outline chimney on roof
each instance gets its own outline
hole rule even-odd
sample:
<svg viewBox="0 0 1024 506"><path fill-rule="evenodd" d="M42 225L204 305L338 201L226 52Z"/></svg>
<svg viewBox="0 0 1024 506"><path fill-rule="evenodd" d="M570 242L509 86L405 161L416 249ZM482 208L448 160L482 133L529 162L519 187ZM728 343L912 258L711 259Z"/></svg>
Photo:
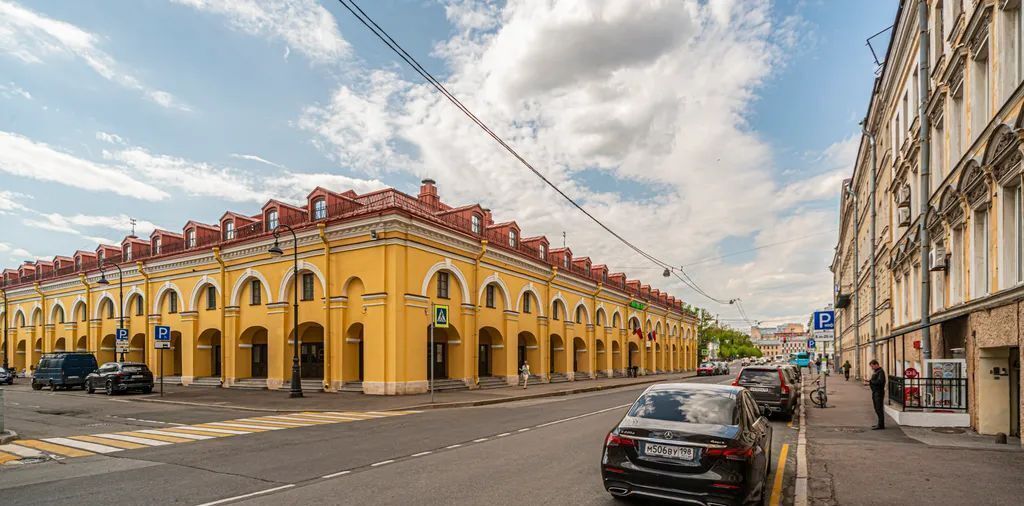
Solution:
<svg viewBox="0 0 1024 506"><path fill-rule="evenodd" d="M436 184L434 180L428 178L421 181L421 186L418 198L421 202L432 208L436 209L440 207L440 201L438 196Z"/></svg>
<svg viewBox="0 0 1024 506"><path fill-rule="evenodd" d="M484 218L484 222L485 226L489 226L494 224L493 218L492 215L491 210L487 208L483 208Z"/></svg>

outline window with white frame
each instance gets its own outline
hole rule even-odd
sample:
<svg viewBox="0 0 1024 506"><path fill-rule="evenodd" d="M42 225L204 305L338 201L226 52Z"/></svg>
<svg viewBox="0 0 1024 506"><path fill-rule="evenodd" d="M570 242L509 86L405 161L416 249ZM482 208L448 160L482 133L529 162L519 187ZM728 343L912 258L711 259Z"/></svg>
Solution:
<svg viewBox="0 0 1024 506"><path fill-rule="evenodd" d="M267 214L267 230L272 231L279 227L279 223L278 214L277 210L270 210Z"/></svg>
<svg viewBox="0 0 1024 506"><path fill-rule="evenodd" d="M952 244L951 255L948 266L950 281L950 305L960 304L963 300L963 281L964 273L963 269L964 251L964 228L962 224L953 227L951 237Z"/></svg>
<svg viewBox="0 0 1024 506"><path fill-rule="evenodd" d="M518 240L516 231L514 229L510 229L508 233L508 243L511 248L516 248Z"/></svg>
<svg viewBox="0 0 1024 506"><path fill-rule="evenodd" d="M931 300L930 304L933 311L937 311L944 308L944 303L945 281L944 270L937 270L935 271L929 271L931 292ZM941 241L940 241L932 244L931 251L937 252L944 247ZM944 248L942 252L944 255Z"/></svg>
<svg viewBox="0 0 1024 506"><path fill-rule="evenodd" d="M474 213L471 217L471 229L474 234L480 234L482 230L482 224L480 216Z"/></svg>
<svg viewBox="0 0 1024 506"><path fill-rule="evenodd" d="M1002 282L1002 286L1012 286L1024 280L1024 248L1022 248L1022 208L1022 187L1019 175L1012 183L1003 187L1001 203L1002 210L1001 243Z"/></svg>
<svg viewBox="0 0 1024 506"><path fill-rule="evenodd" d="M126 261L131 261L132 259L132 246L131 244L127 244L124 249L125 258L123 259Z"/></svg>
<svg viewBox="0 0 1024 506"><path fill-rule="evenodd" d="M314 205L313 220L319 220L327 218L327 211L326 200L323 198L319 198L314 201Z"/></svg>
<svg viewBox="0 0 1024 506"><path fill-rule="evenodd" d="M989 215L987 207L977 210L973 213L972 228L973 235L971 244L972 256L971 272L972 284L971 298L977 298L989 293Z"/></svg>
<svg viewBox="0 0 1024 506"><path fill-rule="evenodd" d="M965 121L965 110L963 96L963 86L961 85L956 87L951 93L951 110L949 130L949 134L950 144L949 149L950 155L949 165L956 166L963 154L964 138L966 134Z"/></svg>
<svg viewBox="0 0 1024 506"><path fill-rule="evenodd" d="M990 60L987 47L974 56L970 76L971 80L970 87L972 91L971 96L971 140L976 139L985 129L990 119L991 109L989 85L990 71Z"/></svg>
<svg viewBox="0 0 1024 506"><path fill-rule="evenodd" d="M235 226L233 220L229 220L224 223L224 240L233 240L235 237Z"/></svg>
<svg viewBox="0 0 1024 506"><path fill-rule="evenodd" d="M154 246L154 253L156 254L160 254L161 252L161 247L162 243L161 238L162 237L158 236L153 239Z"/></svg>
<svg viewBox="0 0 1024 506"><path fill-rule="evenodd" d="M194 248L196 245L196 233L195 229L189 229L186 233L186 248Z"/></svg>
<svg viewBox="0 0 1024 506"><path fill-rule="evenodd" d="M539 257L543 260L547 260L547 246L543 243L539 245Z"/></svg>

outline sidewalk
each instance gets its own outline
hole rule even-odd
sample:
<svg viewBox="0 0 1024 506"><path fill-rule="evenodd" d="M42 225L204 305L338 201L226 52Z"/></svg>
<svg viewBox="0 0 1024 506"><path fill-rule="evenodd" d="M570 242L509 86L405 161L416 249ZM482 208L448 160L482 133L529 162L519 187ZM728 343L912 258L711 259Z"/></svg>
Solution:
<svg viewBox="0 0 1024 506"><path fill-rule="evenodd" d="M1017 441L997 446L988 438L967 431L962 434L937 433L930 429L913 427L901 428L889 417L884 431L869 430L875 422L869 389L852 379L846 383L838 374L828 377L828 408L820 409L808 403L806 409L809 470L809 502L813 505L913 505L960 504L1017 505L1024 496L1024 480L1020 480L1020 473L1024 466L1024 454ZM804 383L811 386L814 378L807 376Z"/></svg>
<svg viewBox="0 0 1024 506"><path fill-rule="evenodd" d="M164 397L156 393L143 396L123 396L118 399L142 402L157 402L209 407L275 412L280 411L344 411L348 410L367 411L414 410L476 406L536 398L566 395L690 378L695 376L694 372L661 374L629 378L599 379L560 383L530 385L528 389L516 387L434 393L435 402L431 403L429 394L393 396L379 396L345 392L333 393L305 391L302 399L289 399L287 390L274 391L208 387L183 387L179 385L166 385Z"/></svg>

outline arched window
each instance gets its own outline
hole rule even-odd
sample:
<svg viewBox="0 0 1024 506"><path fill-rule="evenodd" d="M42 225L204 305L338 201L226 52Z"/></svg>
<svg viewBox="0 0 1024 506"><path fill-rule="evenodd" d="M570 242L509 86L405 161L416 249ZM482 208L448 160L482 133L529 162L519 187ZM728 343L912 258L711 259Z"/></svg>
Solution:
<svg viewBox="0 0 1024 506"><path fill-rule="evenodd" d="M229 220L224 222L224 240L231 240L235 238L235 225L233 220Z"/></svg>
<svg viewBox="0 0 1024 506"><path fill-rule="evenodd" d="M559 313L558 309L559 307L559 303L557 300L552 303L552 319L557 321L558 319L559 321Z"/></svg>
<svg viewBox="0 0 1024 506"><path fill-rule="evenodd" d="M272 231L276 229L279 225L278 218L278 214L277 210L270 210L267 214L267 231Z"/></svg>
<svg viewBox="0 0 1024 506"><path fill-rule="evenodd" d="M485 291L486 307L491 308L495 307L495 284L487 284Z"/></svg>
<svg viewBox="0 0 1024 506"><path fill-rule="evenodd" d="M473 214L471 218L471 226L473 234L480 234L482 230L481 219L479 215Z"/></svg>
<svg viewBox="0 0 1024 506"><path fill-rule="evenodd" d="M437 272L437 298L448 299L449 297L449 274L446 272Z"/></svg>
<svg viewBox="0 0 1024 506"><path fill-rule="evenodd" d="M253 279L250 283L250 305L259 305L262 303L261 298L261 282L257 279Z"/></svg>
<svg viewBox="0 0 1024 506"><path fill-rule="evenodd" d="M523 302L523 313L528 314L532 313L531 304L531 294L528 292L524 293Z"/></svg>
<svg viewBox="0 0 1024 506"><path fill-rule="evenodd" d="M212 285L208 285L206 288L206 292L207 304L206 309L211 310L216 309L216 288Z"/></svg>
<svg viewBox="0 0 1024 506"><path fill-rule="evenodd" d="M510 229L508 235L509 246L514 249L517 245L518 240L516 231L514 229Z"/></svg>
<svg viewBox="0 0 1024 506"><path fill-rule="evenodd" d="M142 316L144 313L144 302L142 296L135 296L135 316Z"/></svg>
<svg viewBox="0 0 1024 506"><path fill-rule="evenodd" d="M576 308L575 323L579 324L583 322L583 316L584 308L583 306L579 306Z"/></svg>
<svg viewBox="0 0 1024 506"><path fill-rule="evenodd" d="M319 220L327 218L327 211L326 200L323 198L319 198L314 201L313 205L314 209L313 214L313 220Z"/></svg>
<svg viewBox="0 0 1024 506"><path fill-rule="evenodd" d="M65 316L63 308L57 305L56 310L56 322L59 323L65 323Z"/></svg>
<svg viewBox="0 0 1024 506"><path fill-rule="evenodd" d="M87 312L86 305L81 303L80 308L81 306L80 317L80 321L84 321L83 322L87 320Z"/></svg>
<svg viewBox="0 0 1024 506"><path fill-rule="evenodd" d="M106 299L106 304L107 318L109 319L113 319L114 317L114 304L108 299L107 301Z"/></svg>
<svg viewBox="0 0 1024 506"><path fill-rule="evenodd" d="M194 248L196 245L196 232L194 228L190 229L186 232L186 248Z"/></svg>
<svg viewBox="0 0 1024 506"><path fill-rule="evenodd" d="M168 299L168 313L178 313L178 302L177 293L173 291L169 291L167 295Z"/></svg>

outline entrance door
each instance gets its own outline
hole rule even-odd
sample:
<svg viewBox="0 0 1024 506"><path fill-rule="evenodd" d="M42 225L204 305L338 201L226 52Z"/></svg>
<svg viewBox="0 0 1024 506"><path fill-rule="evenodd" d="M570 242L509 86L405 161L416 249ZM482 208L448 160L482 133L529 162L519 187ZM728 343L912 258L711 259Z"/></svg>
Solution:
<svg viewBox="0 0 1024 506"><path fill-rule="evenodd" d="M358 375L359 381L363 381L364 377L364 358L363 354L364 350L363 341L361 338L358 344Z"/></svg>
<svg viewBox="0 0 1024 506"><path fill-rule="evenodd" d="M266 378L268 373L268 344L253 344L251 350L252 363L251 364L251 376L254 378Z"/></svg>
<svg viewBox="0 0 1024 506"><path fill-rule="evenodd" d="M300 342L300 377L310 379L319 379L323 377L323 369L324 347L323 342L303 343Z"/></svg>
<svg viewBox="0 0 1024 506"><path fill-rule="evenodd" d="M480 344L478 352L478 375L482 377L491 376L491 357L490 353L491 349L491 345L487 344Z"/></svg>
<svg viewBox="0 0 1024 506"><path fill-rule="evenodd" d="M1020 349L1015 347L1010 349L1009 365L1010 411L1010 426L1009 435L1019 437L1021 433L1020 420L1020 406L1021 402L1020 391L1020 382L1021 376Z"/></svg>
<svg viewBox="0 0 1024 506"><path fill-rule="evenodd" d="M526 352L527 353L525 345L518 345L518 366L521 367L527 358Z"/></svg>
<svg viewBox="0 0 1024 506"><path fill-rule="evenodd" d="M433 367L434 375L434 379L447 379L447 343L439 342L435 342L433 352L432 354L428 344L427 360L428 360L428 376L431 367Z"/></svg>
<svg viewBox="0 0 1024 506"><path fill-rule="evenodd" d="M214 345L211 350L212 356L212 365L211 370L212 372L212 376L221 376L221 345Z"/></svg>

